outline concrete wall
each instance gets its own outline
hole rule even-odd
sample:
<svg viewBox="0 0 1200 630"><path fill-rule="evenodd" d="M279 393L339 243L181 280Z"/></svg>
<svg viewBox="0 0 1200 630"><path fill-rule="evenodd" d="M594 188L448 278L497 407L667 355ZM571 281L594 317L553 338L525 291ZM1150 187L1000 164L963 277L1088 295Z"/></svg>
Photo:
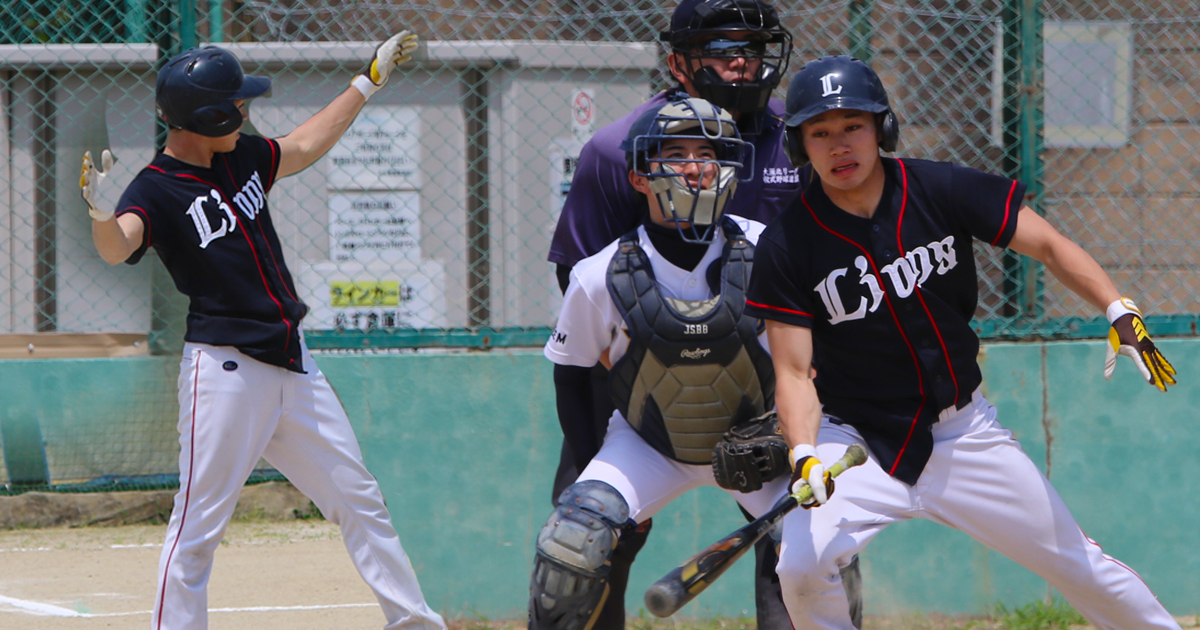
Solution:
<svg viewBox="0 0 1200 630"><path fill-rule="evenodd" d="M518 616L524 608L533 541L550 509L550 485L560 443L550 365L536 350L480 353L403 355L321 355L318 361L338 391L357 429L368 466L378 477L398 528L431 604L451 615ZM1098 342L988 345L981 356L988 396L1033 459L1045 468L1086 532L1112 555L1136 569L1174 615L1200 613L1200 500L1196 500L1200 461L1194 454L1200 435L1193 410L1200 397L1193 375L1200 374L1200 340L1176 339L1159 344L1178 369L1183 383L1165 395L1142 383L1132 365L1123 362L1112 382L1102 381L1103 345ZM141 444L171 451L175 420L174 397L175 358L146 357L133 359L15 360L0 362L0 424L39 419L53 479L68 475L67 459L83 457L101 469L107 460L169 467L170 458L137 452ZM981 612L997 601L1020 605L1046 596L1047 586L1030 573L954 531L922 520L889 527L862 555L868 612L926 611ZM712 488L685 495L656 517L654 533L634 568L627 606L636 615L644 588L682 560L744 522L730 499ZM752 614L751 560L745 559L682 613L686 615ZM105 449L126 448L114 456Z"/></svg>

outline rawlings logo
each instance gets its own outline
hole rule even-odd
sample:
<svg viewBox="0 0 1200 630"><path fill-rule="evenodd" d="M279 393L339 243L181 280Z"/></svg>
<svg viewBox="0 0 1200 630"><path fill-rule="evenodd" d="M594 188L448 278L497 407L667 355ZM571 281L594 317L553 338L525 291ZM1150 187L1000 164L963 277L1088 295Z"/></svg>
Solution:
<svg viewBox="0 0 1200 630"><path fill-rule="evenodd" d="M707 348L698 348L694 350L689 350L685 349L681 351L680 357L690 359L700 359L705 357L711 353L711 349Z"/></svg>

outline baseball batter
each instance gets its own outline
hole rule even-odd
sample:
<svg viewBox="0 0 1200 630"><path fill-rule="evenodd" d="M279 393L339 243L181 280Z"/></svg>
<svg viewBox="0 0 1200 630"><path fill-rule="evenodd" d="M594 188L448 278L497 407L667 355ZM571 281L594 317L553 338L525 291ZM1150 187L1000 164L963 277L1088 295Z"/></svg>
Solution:
<svg viewBox="0 0 1200 630"><path fill-rule="evenodd" d="M245 481L263 456L315 503L327 519L339 525L353 562L378 599L390 629L445 629L443 619L426 605L414 573L392 524L376 481L364 466L359 447L341 403L306 348L300 326L308 308L298 299L266 201L278 179L303 170L328 151L349 126L366 101L417 48L417 37L404 30L381 45L368 69L342 95L287 136L275 140L240 134L248 100L268 92L270 79L244 75L237 58L218 47L194 48L167 61L157 77L157 109L170 128L164 150L129 184L114 212L96 207L96 190L112 161L105 150L100 172L86 154L80 184L93 221L93 239L102 258L111 264L136 264L153 246L180 291L191 298L179 382L180 483L161 556L152 626L153 630L199 630L207 627L207 585L214 556Z"/></svg>
<svg viewBox="0 0 1200 630"><path fill-rule="evenodd" d="M754 162L741 173L743 180L727 203L726 212L765 223L779 214L799 194L802 184L784 149L783 102L770 96L786 71L792 52L792 37L781 25L777 12L767 0L682 0L673 12L669 28L661 33L661 39L670 49L666 68L678 85L655 96L595 134L584 146L550 246L549 260L555 264L561 290L566 291L571 268L581 260L596 253L643 222L647 212L645 197L629 186L625 152L621 147L633 123L644 115L680 98L700 97L730 112L737 121L740 137L754 147ZM554 499L573 482L599 449L613 409L607 387L608 371L601 365L583 367L556 365L555 381L573 395L558 398L558 413L565 441L552 493ZM653 521L646 521L624 535L613 559L612 594L596 625L599 630L623 629L625 581L638 551L644 545ZM774 543L764 540L756 549L756 596L759 629L791 630L772 568L776 561ZM856 560L845 570L856 620L862 618L858 566Z"/></svg>
<svg viewBox="0 0 1200 630"><path fill-rule="evenodd" d="M769 435L762 459L774 460L773 470L733 466L715 471L714 452L731 428L748 424L773 406L774 375L758 321L744 316L744 292L761 223L723 214L738 184L738 171L752 158L747 144L739 138L732 115L701 99L691 98L648 111L633 124L625 142L631 187L648 198L648 221L573 267L557 326L545 348L545 356L558 365L589 367L599 362L609 368L615 407L601 449L564 493L538 537L531 587L529 625L532 630L591 630L611 592L612 557L620 536L631 530L628 524L645 522L675 498L694 487L753 476L754 482L728 491L752 516L762 514L781 498L787 485L786 446L778 436Z"/></svg>
<svg viewBox="0 0 1200 630"><path fill-rule="evenodd" d="M920 517L959 529L1046 579L1098 629L1140 630L1179 627L1133 570L1108 556L1080 530L1063 501L996 416L996 409L980 394L979 340L968 324L977 304L977 278L972 252L972 238L1039 259L1061 283L1106 313L1112 323L1106 378L1111 375L1117 353L1131 356L1149 383L1165 391L1176 373L1151 342L1137 307L1119 293L1097 262L1023 203L1025 184L949 163L880 157L897 146L899 127L878 76L862 61L839 55L804 65L790 85L787 100L788 150L797 166L811 161L812 186L760 236L746 313L765 319L777 375L777 404L783 433L793 451L793 488L810 483L818 509L792 511L785 520L779 571L789 612L797 630L851 628L838 569L890 523ZM871 460L839 477L836 495L821 462L834 462L852 443L865 443ZM810 379L809 366L814 353L820 356L819 374Z"/></svg>

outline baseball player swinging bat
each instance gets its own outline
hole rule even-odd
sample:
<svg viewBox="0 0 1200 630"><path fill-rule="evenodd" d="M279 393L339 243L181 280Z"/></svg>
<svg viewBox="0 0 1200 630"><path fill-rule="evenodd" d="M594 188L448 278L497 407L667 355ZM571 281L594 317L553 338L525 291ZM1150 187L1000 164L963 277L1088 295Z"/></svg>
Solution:
<svg viewBox="0 0 1200 630"><path fill-rule="evenodd" d="M809 498L813 490L806 484L800 491L784 497L768 512L701 551L652 585L645 593L645 603L648 610L657 617L665 618L673 614L693 599L717 579L789 512ZM840 459L829 468L828 473L831 477L836 477L847 469L863 464L867 459L867 454L861 445L853 444Z"/></svg>

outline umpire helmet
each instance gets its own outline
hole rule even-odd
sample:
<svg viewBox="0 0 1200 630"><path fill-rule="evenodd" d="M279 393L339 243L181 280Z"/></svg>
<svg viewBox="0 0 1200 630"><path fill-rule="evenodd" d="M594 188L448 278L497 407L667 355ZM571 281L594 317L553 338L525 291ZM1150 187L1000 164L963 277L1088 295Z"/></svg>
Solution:
<svg viewBox="0 0 1200 630"><path fill-rule="evenodd" d="M682 0L673 14L670 29L660 34L660 39L668 44L672 51L684 59L683 69L700 97L721 108L742 113L755 113L765 109L771 94L785 72L792 52L792 37L780 24L778 15L774 8L763 0ZM693 59L740 58L759 60L760 64L756 75L749 80L737 83L726 82L709 67L693 68ZM730 33L743 33L739 39L729 39Z"/></svg>
<svg viewBox="0 0 1200 630"><path fill-rule="evenodd" d="M625 153L629 169L638 175L646 177L651 191L656 197L668 223L673 223L685 241L703 243L710 242L715 232L713 228L724 214L724 207L735 191L740 173L753 174L753 145L742 140L735 121L729 112L699 98L687 98L672 101L642 114L634 123L620 147ZM692 157L663 157L663 147L672 140L682 138L702 140L714 147L714 159ZM716 166L716 175L706 189L703 185L692 186L680 168L689 163L699 164L701 169Z"/></svg>
<svg viewBox="0 0 1200 630"><path fill-rule="evenodd" d="M271 85L270 78L245 75L237 58L227 50L212 45L201 48L188 50L170 59L159 72L156 85L156 103L158 112L171 128L187 130L208 137L220 137L236 132L244 121L243 113L233 104L235 100L258 97L268 92Z"/></svg>
<svg viewBox="0 0 1200 630"><path fill-rule="evenodd" d="M797 168L809 162L799 132L802 123L828 110L849 109L865 111L876 115L876 124L881 133L880 150L893 153L898 145L899 126L880 78L869 65L853 57L841 55L824 57L804 65L792 80L787 95L785 121L787 128L787 149L790 160Z"/></svg>

